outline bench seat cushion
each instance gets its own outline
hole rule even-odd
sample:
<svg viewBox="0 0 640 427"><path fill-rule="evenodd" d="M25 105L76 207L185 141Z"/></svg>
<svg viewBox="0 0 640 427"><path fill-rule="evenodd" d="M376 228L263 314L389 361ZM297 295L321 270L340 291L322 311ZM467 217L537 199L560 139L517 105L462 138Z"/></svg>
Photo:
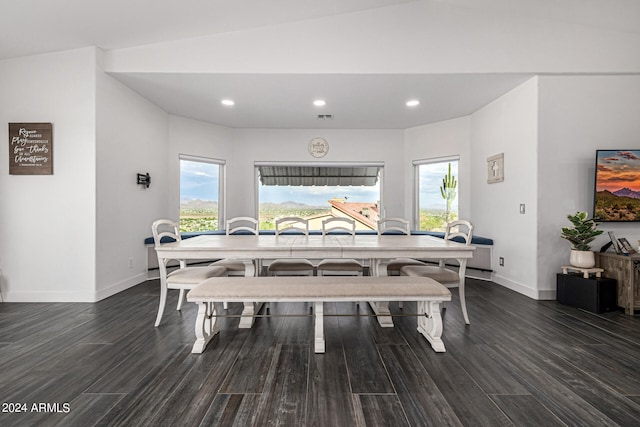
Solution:
<svg viewBox="0 0 640 427"><path fill-rule="evenodd" d="M268 269L270 272L277 271L289 272L294 271L306 271L314 269L314 265L309 261L305 259L279 259L274 261L269 265Z"/></svg>
<svg viewBox="0 0 640 427"><path fill-rule="evenodd" d="M198 284L209 278L227 276L227 269L223 267L184 267L186 268L179 269L172 272L167 275L167 285L178 284Z"/></svg>
<svg viewBox="0 0 640 427"><path fill-rule="evenodd" d="M222 259L209 264L211 266L217 266L226 268L229 272L240 272L245 270L245 264L243 260L237 259Z"/></svg>
<svg viewBox="0 0 640 427"><path fill-rule="evenodd" d="M437 266L416 266L412 265L402 267L400 271L401 275L417 277L427 277L443 283L448 282L458 282L460 279L458 273L449 269Z"/></svg>
<svg viewBox="0 0 640 427"><path fill-rule="evenodd" d="M402 267L409 265L414 265L421 266L426 265L425 263L414 259L408 258L399 258L389 261L387 265L386 264L387 271L399 272Z"/></svg>
<svg viewBox="0 0 640 427"><path fill-rule="evenodd" d="M287 301L291 302L298 301L308 302L319 301L386 301L391 300L416 301L425 301L430 300L447 301L451 300L451 293L446 287L432 279L401 276L393 277L349 276L307 276L305 277L240 277L232 279L224 278L210 278L201 283L188 293L187 300L192 302L207 301L214 302L218 301L223 302L263 301L268 302Z"/></svg>
<svg viewBox="0 0 640 427"><path fill-rule="evenodd" d="M362 271L363 267L361 263L354 259L327 259L321 261L318 265L318 270L339 271Z"/></svg>

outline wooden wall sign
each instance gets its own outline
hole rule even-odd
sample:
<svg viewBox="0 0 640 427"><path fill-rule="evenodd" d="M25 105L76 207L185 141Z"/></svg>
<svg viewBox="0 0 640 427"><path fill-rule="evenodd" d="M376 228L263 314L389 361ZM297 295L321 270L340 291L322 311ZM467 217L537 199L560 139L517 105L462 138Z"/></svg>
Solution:
<svg viewBox="0 0 640 427"><path fill-rule="evenodd" d="M487 170L488 174L487 183L490 184L504 181L504 153L500 153L487 158Z"/></svg>
<svg viewBox="0 0 640 427"><path fill-rule="evenodd" d="M13 175L53 175L53 158L52 123L9 123L9 173Z"/></svg>

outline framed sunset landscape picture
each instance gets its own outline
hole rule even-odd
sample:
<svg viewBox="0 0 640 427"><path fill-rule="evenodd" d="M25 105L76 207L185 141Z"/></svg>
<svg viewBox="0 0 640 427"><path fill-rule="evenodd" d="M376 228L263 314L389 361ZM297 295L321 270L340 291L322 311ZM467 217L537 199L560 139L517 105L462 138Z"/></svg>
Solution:
<svg viewBox="0 0 640 427"><path fill-rule="evenodd" d="M596 154L596 163L594 209L594 220L601 222L621 222L640 221L640 149L636 150L598 150Z"/></svg>

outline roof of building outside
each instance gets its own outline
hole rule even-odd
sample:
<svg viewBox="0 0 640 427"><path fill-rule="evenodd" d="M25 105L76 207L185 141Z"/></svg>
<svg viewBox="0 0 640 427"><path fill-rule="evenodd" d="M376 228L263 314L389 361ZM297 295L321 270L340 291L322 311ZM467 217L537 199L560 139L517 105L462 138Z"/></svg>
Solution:
<svg viewBox="0 0 640 427"><path fill-rule="evenodd" d="M332 206L332 207L342 212L354 220L363 224L373 230L377 230L377 223L379 219L379 208L377 203L365 202L347 202L342 199L335 198L327 202Z"/></svg>

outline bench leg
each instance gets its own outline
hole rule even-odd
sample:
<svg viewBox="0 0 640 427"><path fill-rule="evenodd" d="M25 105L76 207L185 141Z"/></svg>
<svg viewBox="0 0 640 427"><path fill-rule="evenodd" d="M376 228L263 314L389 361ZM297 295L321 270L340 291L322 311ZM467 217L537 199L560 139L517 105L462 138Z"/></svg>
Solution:
<svg viewBox="0 0 640 427"><path fill-rule="evenodd" d="M211 316L215 315L215 306L213 303L205 302L198 302L198 312L195 324L195 330L196 340L192 349L192 353L202 353L208 343L219 331L219 329L216 324L216 318Z"/></svg>
<svg viewBox="0 0 640 427"><path fill-rule="evenodd" d="M434 351L439 352L446 352L445 347L441 337L443 329L442 319L440 312L440 301L419 301L417 304L418 314L425 314L425 316L418 317L418 326L417 330L429 341Z"/></svg>
<svg viewBox="0 0 640 427"><path fill-rule="evenodd" d="M324 327L323 322L323 302L314 302L314 318L315 324L314 345L314 349L315 353L325 353Z"/></svg>

